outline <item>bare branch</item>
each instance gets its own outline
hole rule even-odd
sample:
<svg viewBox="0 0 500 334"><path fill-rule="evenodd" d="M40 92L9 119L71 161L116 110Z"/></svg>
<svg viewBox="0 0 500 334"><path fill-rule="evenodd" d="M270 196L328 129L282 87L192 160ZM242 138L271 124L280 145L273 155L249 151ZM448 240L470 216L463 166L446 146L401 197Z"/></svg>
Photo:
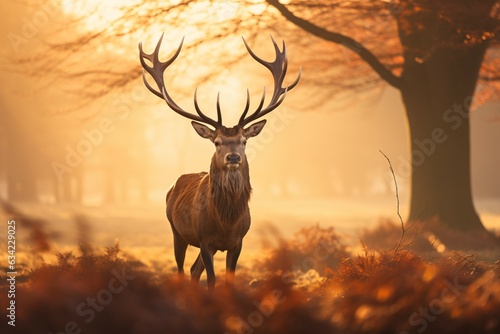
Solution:
<svg viewBox="0 0 500 334"><path fill-rule="evenodd" d="M400 203L398 186L394 171L390 159L380 150L378 151L385 157L388 162L395 186L395 194L397 202L397 214L401 223L401 227L402 231L401 237L397 245L394 250L396 252L403 250L407 247L411 245L415 240L415 238L421 231L416 232L410 242L404 245L403 244L404 238L407 231L411 229L421 216L427 209L426 207L415 220L406 228L405 228L403 219L400 213Z"/></svg>
<svg viewBox="0 0 500 334"><path fill-rule="evenodd" d="M310 33L325 40L343 45L358 54L360 58L364 60L381 78L394 87L400 89L401 87L401 78L395 75L380 62L376 56L357 41L347 36L329 31L295 15L284 5L279 2L279 0L266 0L266 2L276 8L286 19Z"/></svg>
<svg viewBox="0 0 500 334"><path fill-rule="evenodd" d="M397 202L397 214L399 218L401 223L402 233L401 238L395 250L396 251L398 250L401 245L403 241L404 237L406 231L404 227L404 223L402 217L400 213L400 204L398 186L394 171L390 160L380 149L379 151L387 160L389 164L390 170L392 174L393 179L395 186L395 194Z"/></svg>

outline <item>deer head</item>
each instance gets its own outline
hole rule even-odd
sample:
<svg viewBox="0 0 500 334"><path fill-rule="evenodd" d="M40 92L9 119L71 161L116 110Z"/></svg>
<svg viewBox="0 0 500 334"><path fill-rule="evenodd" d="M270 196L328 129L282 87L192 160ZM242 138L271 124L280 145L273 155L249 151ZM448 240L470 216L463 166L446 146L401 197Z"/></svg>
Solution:
<svg viewBox="0 0 500 334"><path fill-rule="evenodd" d="M197 88L194 93L194 106L197 114L187 112L178 106L169 95L163 79L164 71L173 63L180 53L184 39L181 42L177 50L171 58L164 62L159 60L159 51L163 37L162 33L153 53L149 54L145 53L142 48L142 43L139 43L140 59L143 69L143 79L146 86L152 93L163 99L172 110L180 115L192 120L192 125L197 133L202 137L211 140L216 147L213 160L220 169L237 170L242 164L247 165L245 150L247 139L259 135L267 120L262 120L246 127L245 126L257 120L277 108L284 100L287 92L296 86L300 79L301 68L295 81L287 87L282 87L287 70L288 62L286 52L286 46L284 42L281 50L271 35L276 55L274 62L268 62L256 56L243 38L244 44L251 56L270 71L274 79L274 89L270 102L264 107L266 92L265 87L258 108L249 115L250 99L248 88L246 105L237 125L229 128L222 125L222 117L218 94L217 99L217 121L213 120L202 112L197 101ZM153 88L146 79L146 72L150 74L156 83L157 89ZM146 59L153 65L151 66L146 63Z"/></svg>

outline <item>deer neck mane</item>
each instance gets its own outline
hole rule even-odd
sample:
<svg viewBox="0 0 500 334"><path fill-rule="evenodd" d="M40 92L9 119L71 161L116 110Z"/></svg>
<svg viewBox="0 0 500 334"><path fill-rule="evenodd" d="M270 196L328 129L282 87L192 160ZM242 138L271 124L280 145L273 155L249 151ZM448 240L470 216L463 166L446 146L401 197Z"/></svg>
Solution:
<svg viewBox="0 0 500 334"><path fill-rule="evenodd" d="M251 187L249 179L249 167L247 162L242 163L238 169L232 170L225 168L221 169L216 164L214 155L211 163L209 176L210 178L210 191L213 207L216 215L222 224L231 224L236 222L247 209L251 191Z"/></svg>

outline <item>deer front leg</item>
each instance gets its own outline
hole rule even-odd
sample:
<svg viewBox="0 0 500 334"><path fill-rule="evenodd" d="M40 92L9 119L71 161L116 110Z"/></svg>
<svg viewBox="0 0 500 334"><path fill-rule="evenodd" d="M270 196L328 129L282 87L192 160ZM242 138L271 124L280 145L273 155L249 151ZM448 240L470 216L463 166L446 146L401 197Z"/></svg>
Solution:
<svg viewBox="0 0 500 334"><path fill-rule="evenodd" d="M215 253L215 251L206 245L200 245L200 252L202 261L207 273L207 285L209 289L213 289L215 286L215 277L213 261L213 256Z"/></svg>
<svg viewBox="0 0 500 334"><path fill-rule="evenodd" d="M176 230L172 227L172 229L174 237L174 250L175 258L178 269L178 273L180 277L184 277L184 270L183 268L186 252L188 245L185 241Z"/></svg>
<svg viewBox="0 0 500 334"><path fill-rule="evenodd" d="M226 284L231 283L234 281L235 271L238 259L241 252L242 246L242 242L240 241L238 245L235 248L228 250L226 258Z"/></svg>
<svg viewBox="0 0 500 334"><path fill-rule="evenodd" d="M199 281L200 277L203 272L205 268L203 262L201 258L201 250L200 253L196 259L190 270L191 274L191 282L197 284Z"/></svg>

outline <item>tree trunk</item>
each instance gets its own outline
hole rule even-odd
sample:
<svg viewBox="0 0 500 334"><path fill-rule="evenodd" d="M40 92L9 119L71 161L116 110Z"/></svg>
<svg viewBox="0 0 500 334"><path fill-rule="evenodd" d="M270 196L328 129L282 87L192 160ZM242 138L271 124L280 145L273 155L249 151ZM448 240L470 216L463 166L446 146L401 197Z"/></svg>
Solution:
<svg viewBox="0 0 500 334"><path fill-rule="evenodd" d="M7 182L7 199L10 201L24 201L29 202L38 200L36 184L37 171L31 159L30 152L34 152L28 138L22 138L22 132L17 130L16 126L11 124L11 127L7 127L6 136L7 140L6 144L7 150L6 168Z"/></svg>
<svg viewBox="0 0 500 334"><path fill-rule="evenodd" d="M116 174L115 170L112 165L107 166L105 165L103 169L105 174L105 186L104 203L109 205L114 204L115 204L117 200L116 195Z"/></svg>
<svg viewBox="0 0 500 334"><path fill-rule="evenodd" d="M28 167L31 161L23 159L25 157L14 157L14 155L10 155L8 159L7 180L7 197L9 201L25 201L29 202L38 200L35 182L35 176L30 167Z"/></svg>
<svg viewBox="0 0 500 334"><path fill-rule="evenodd" d="M411 141L411 166L399 166L399 173L411 173L411 202L409 220L429 221L431 218L446 226L460 231L477 230L485 230L473 205L470 175L470 124L469 120L470 106L478 77L479 70L486 48L485 44L461 50L442 48L434 51L430 57L422 62L416 61L413 55L406 55L403 76L402 97L405 105Z"/></svg>

